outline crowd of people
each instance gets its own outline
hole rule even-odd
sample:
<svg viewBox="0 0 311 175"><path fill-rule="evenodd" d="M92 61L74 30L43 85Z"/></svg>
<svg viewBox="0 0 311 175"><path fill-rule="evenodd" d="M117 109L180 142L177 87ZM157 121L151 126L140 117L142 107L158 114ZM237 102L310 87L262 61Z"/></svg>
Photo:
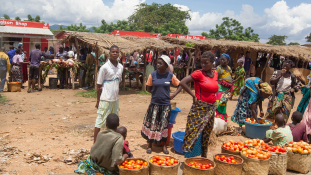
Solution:
<svg viewBox="0 0 311 175"><path fill-rule="evenodd" d="M257 77L252 77L247 68L252 66L252 61L246 61L242 58L238 59L235 76L232 75L232 70L230 66L230 56L225 53L220 56L218 60L219 65L215 67L215 54L209 51L202 54L200 60L201 69L194 71L180 81L168 68L171 63L170 55L161 54L156 60L156 69L147 78L147 89L151 94L151 101L143 120L141 131L141 135L147 142L147 154L152 154L152 144L163 144L163 154L169 154L165 144L168 137L168 128L171 112L171 101L183 88L194 100L188 115L182 149L186 158L198 156L206 157L211 132L220 133L227 130L227 123L228 115L226 109L226 102L234 96L239 96L235 111L231 117L232 121L239 124L241 133L246 118L253 117L259 124L261 119L257 115L274 123L271 128L266 134L265 142L272 142L272 144L281 146L292 141L311 141L310 132L311 124L309 117L306 113L311 113L311 104L307 105L304 103L310 99L310 76L306 82L300 77L296 76L289 71L293 65L291 60L284 60L281 71L276 70L270 80L272 86ZM118 46L111 46L108 60L100 69L97 82L97 101L96 105L98 115L95 122L94 141L89 157L85 160L80 162L75 172L91 174L97 172L109 174L117 174L116 166L122 163L124 159L133 156L129 148L129 144L126 140L126 128L119 127L119 82L122 76L123 67L118 61L119 50ZM296 112L292 116L292 123L287 124L292 108L294 93L301 89L301 83L308 85L302 88L304 97ZM263 111L262 102L269 97L269 105L265 116ZM177 90L171 94L170 89L171 85L178 86ZM189 86L189 83L194 83L194 93ZM99 151L102 147L105 151ZM256 111L259 106L260 112ZM300 112L305 111L305 115Z"/></svg>

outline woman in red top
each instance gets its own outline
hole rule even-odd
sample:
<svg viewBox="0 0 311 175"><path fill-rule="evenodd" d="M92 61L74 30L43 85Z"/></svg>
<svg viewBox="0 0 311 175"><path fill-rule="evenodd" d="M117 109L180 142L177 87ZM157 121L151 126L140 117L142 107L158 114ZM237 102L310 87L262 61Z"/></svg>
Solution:
<svg viewBox="0 0 311 175"><path fill-rule="evenodd" d="M215 60L215 55L211 52L204 52L201 57L201 63L202 69L195 71L190 75L186 77L180 82L180 86L188 93L193 97L193 104L187 118L186 130L182 148L186 158L191 157L199 156L206 157L209 138L211 132L213 128L215 111L217 106L216 101L216 94L218 91L218 76L217 72L212 70L213 64ZM195 95L191 90L187 84L194 81Z"/></svg>

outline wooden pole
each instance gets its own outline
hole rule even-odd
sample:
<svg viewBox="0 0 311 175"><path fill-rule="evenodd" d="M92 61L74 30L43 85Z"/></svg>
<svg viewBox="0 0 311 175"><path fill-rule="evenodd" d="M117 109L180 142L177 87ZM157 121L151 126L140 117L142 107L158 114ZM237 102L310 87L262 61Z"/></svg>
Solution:
<svg viewBox="0 0 311 175"><path fill-rule="evenodd" d="M146 50L145 48L143 52L144 58L144 65L143 76L142 91L146 91L146 61L147 63L146 54Z"/></svg>
<svg viewBox="0 0 311 175"><path fill-rule="evenodd" d="M96 58L94 59L96 59L95 62L95 70L94 77L95 75L94 82L94 86L96 91L97 89L97 81L98 73L99 59L98 60L99 56L99 49L97 45L97 41L95 45L95 49L96 53L95 51L96 55L95 53Z"/></svg>
<svg viewBox="0 0 311 175"><path fill-rule="evenodd" d="M188 51L187 49L188 59L186 73L186 78L189 74L190 64L192 60L193 57L192 56L190 48Z"/></svg>
<svg viewBox="0 0 311 175"><path fill-rule="evenodd" d="M268 61L269 63L271 56L272 58L274 53L272 53L270 57L270 54L268 58L270 59L267 59L266 63L261 73L261 77L259 78L264 79L262 78L263 74L263 73L268 65L270 65L268 63Z"/></svg>

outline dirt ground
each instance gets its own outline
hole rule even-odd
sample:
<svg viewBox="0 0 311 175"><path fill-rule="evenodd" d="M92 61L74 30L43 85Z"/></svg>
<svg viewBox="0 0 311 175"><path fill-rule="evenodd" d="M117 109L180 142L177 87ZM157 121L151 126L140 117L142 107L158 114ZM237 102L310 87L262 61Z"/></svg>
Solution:
<svg viewBox="0 0 311 175"><path fill-rule="evenodd" d="M93 143L93 133L95 121L97 115L95 107L96 98L87 98L75 96L76 93L82 90L56 90L44 89L40 92L27 93L25 88L22 92L7 92L1 93L9 100L0 106L0 174L51 174L72 173L77 168L77 164L68 165L62 161L69 155L64 153L71 149L76 150L83 148L90 149ZM137 90L120 91L120 123L128 128L128 135L127 139L130 144L130 148L135 157L139 157L146 158L150 156L146 154L147 143L140 135L140 131L144 116L151 99L151 95L139 95ZM192 99L187 93L181 93L174 99L181 110L177 117L172 133L185 128L186 124L186 118L192 103ZM243 141L248 138L241 136L230 136L226 135L218 138L218 145L209 148L208 158L212 159L213 154L220 153L220 144L224 141L234 140L239 141ZM35 153L45 156L43 163L33 162L27 162L29 157ZM233 98L233 100L228 102L227 112L230 117L233 113L237 102L237 98ZM174 153L173 144L173 138L168 146L170 154L178 158L182 161L184 160L183 156ZM154 147L152 155L162 154L162 149L159 147ZM299 102L302 97L301 93L297 93L294 110L295 111ZM263 109L266 110L268 100L264 100ZM232 123L228 118L229 125L238 126ZM172 87L172 91L176 90Z"/></svg>

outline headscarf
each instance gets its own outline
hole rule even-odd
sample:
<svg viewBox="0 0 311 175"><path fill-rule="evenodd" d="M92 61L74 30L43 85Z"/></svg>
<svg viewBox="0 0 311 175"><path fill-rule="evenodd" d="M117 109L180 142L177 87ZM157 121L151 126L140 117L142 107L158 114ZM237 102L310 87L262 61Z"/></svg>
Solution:
<svg viewBox="0 0 311 175"><path fill-rule="evenodd" d="M23 44L21 43L19 43L18 46L23 46Z"/></svg>
<svg viewBox="0 0 311 175"><path fill-rule="evenodd" d="M272 89L270 85L266 82L260 84L261 90L263 92L269 95L273 94L272 93Z"/></svg>
<svg viewBox="0 0 311 175"><path fill-rule="evenodd" d="M243 58L241 58L237 60L237 63L242 62L244 65L244 61Z"/></svg>
<svg viewBox="0 0 311 175"><path fill-rule="evenodd" d="M224 53L219 57L224 57L228 59L229 62L230 56L228 54Z"/></svg>

